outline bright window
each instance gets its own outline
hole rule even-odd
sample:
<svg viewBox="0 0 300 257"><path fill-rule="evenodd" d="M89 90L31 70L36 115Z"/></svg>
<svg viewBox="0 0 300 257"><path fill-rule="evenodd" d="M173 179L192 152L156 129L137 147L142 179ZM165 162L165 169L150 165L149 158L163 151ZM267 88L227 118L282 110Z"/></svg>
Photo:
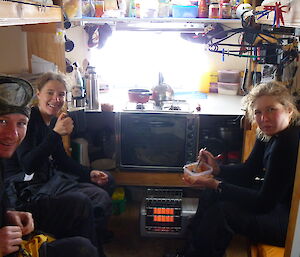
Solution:
<svg viewBox="0 0 300 257"><path fill-rule="evenodd" d="M204 49L204 45L193 43L182 39L179 32L144 32L114 31L112 36L107 39L106 43L102 49L95 48L91 50L91 65L96 66L97 72L106 83L112 88L141 88L150 89L158 83L158 73L162 72L166 82L174 89L179 89L189 91L198 90L199 81L201 74L209 69L209 60L208 56L209 52Z"/></svg>

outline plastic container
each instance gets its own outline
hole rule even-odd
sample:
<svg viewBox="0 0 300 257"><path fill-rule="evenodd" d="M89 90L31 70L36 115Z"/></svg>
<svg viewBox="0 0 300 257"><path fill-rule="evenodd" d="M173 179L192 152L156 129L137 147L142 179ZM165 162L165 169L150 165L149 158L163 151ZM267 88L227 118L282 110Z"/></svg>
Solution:
<svg viewBox="0 0 300 257"><path fill-rule="evenodd" d="M177 18L197 18L198 16L198 6L192 5L188 6L178 5L173 5L172 8L172 17Z"/></svg>
<svg viewBox="0 0 300 257"><path fill-rule="evenodd" d="M149 0L145 1L141 1L141 4L140 9L141 7L140 14L141 18L154 18L158 17L158 10L159 4L157 0Z"/></svg>
<svg viewBox="0 0 300 257"><path fill-rule="evenodd" d="M125 199L125 191L123 187L119 187L115 189L112 196L112 200L121 200Z"/></svg>
<svg viewBox="0 0 300 257"><path fill-rule="evenodd" d="M97 0L95 2L94 0L95 10L95 17L102 17L102 16L104 13L104 3L106 3L102 0L103 1Z"/></svg>
<svg viewBox="0 0 300 257"><path fill-rule="evenodd" d="M81 0L77 0L73 1L69 0L70 1L63 1L63 7L64 11L67 15L68 18L82 18L82 4Z"/></svg>
<svg viewBox="0 0 300 257"><path fill-rule="evenodd" d="M82 17L94 17L95 15L95 6L93 2L94 1L88 0L82 0Z"/></svg>
<svg viewBox="0 0 300 257"><path fill-rule="evenodd" d="M229 83L240 83L241 76L240 75L240 71L236 70L219 70L218 73L218 82Z"/></svg>
<svg viewBox="0 0 300 257"><path fill-rule="evenodd" d="M199 87L199 91L203 93L209 93L210 85L210 79L211 73L209 72L205 72L201 74L200 78Z"/></svg>
<svg viewBox="0 0 300 257"><path fill-rule="evenodd" d="M158 17L169 17L170 13L170 5L169 0L159 0L158 15Z"/></svg>
<svg viewBox="0 0 300 257"><path fill-rule="evenodd" d="M208 175L212 173L212 167L208 165L205 163L200 164L199 168L198 166L197 168L198 162L195 162L193 163L188 164L183 167L184 173L187 174L191 176L197 176Z"/></svg>
<svg viewBox="0 0 300 257"><path fill-rule="evenodd" d="M118 215L124 212L126 207L126 201L124 188L120 187L118 188L116 188L112 196L112 212L114 215Z"/></svg>
<svg viewBox="0 0 300 257"><path fill-rule="evenodd" d="M112 200L112 214L117 215L118 215L124 212L126 208L126 199L121 199L123 200Z"/></svg>
<svg viewBox="0 0 300 257"><path fill-rule="evenodd" d="M240 84L241 83L228 83L218 82L218 92L219 94L232 95L236 95L238 91Z"/></svg>

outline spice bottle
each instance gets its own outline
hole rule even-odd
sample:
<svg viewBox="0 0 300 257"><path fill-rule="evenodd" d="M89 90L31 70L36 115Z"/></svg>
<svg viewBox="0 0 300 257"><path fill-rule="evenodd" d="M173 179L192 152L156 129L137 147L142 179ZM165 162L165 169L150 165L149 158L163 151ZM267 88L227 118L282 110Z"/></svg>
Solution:
<svg viewBox="0 0 300 257"><path fill-rule="evenodd" d="M200 0L198 7L198 17L201 18L208 18L208 6L206 0Z"/></svg>
<svg viewBox="0 0 300 257"><path fill-rule="evenodd" d="M225 3L223 3L220 5L219 18L224 19L230 19L232 18L231 13L231 4L229 3L223 2Z"/></svg>
<svg viewBox="0 0 300 257"><path fill-rule="evenodd" d="M209 18L216 19L214 18L219 18L219 3L217 2L211 2L211 4L209 6Z"/></svg>

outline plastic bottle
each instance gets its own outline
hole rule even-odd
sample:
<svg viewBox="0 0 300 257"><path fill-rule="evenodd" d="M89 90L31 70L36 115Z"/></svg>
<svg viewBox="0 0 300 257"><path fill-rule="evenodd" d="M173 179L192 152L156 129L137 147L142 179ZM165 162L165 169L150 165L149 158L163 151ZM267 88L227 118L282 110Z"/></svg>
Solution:
<svg viewBox="0 0 300 257"><path fill-rule="evenodd" d="M130 0L129 4L128 17L135 17L135 0Z"/></svg>
<svg viewBox="0 0 300 257"><path fill-rule="evenodd" d="M209 93L210 85L210 77L211 73L209 72L204 72L200 77L199 87L199 91L203 93Z"/></svg>
<svg viewBox="0 0 300 257"><path fill-rule="evenodd" d="M201 18L208 18L208 6L206 0L201 0L199 1L198 10L198 17Z"/></svg>
<svg viewBox="0 0 300 257"><path fill-rule="evenodd" d="M84 105L85 92L84 88L83 81L81 74L79 70L78 64L76 62L74 63L73 64L74 68L73 72L74 76L74 84L71 90L72 94L72 98L74 101L74 107L83 107Z"/></svg>
<svg viewBox="0 0 300 257"><path fill-rule="evenodd" d="M137 0L133 1L135 2L135 17L137 18L141 18L141 1Z"/></svg>

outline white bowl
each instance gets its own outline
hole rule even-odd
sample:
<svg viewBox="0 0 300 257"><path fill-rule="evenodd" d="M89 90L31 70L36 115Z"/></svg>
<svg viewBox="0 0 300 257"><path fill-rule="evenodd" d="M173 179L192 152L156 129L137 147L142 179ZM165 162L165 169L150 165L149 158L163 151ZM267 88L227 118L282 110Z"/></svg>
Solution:
<svg viewBox="0 0 300 257"><path fill-rule="evenodd" d="M213 170L212 167L205 163L202 163L200 166L200 168L196 169L198 162L196 162L188 164L183 167L184 173L185 173L191 176L198 176L207 175L211 174Z"/></svg>

